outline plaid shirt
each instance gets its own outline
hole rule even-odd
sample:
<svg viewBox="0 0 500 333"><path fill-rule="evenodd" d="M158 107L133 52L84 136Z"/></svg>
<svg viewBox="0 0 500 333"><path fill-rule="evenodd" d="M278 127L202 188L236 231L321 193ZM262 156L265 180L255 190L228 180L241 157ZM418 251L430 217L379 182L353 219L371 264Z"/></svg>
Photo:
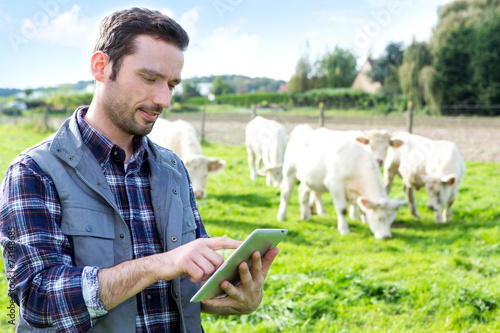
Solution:
<svg viewBox="0 0 500 333"><path fill-rule="evenodd" d="M23 317L32 325L43 327L53 326L59 332L86 332L106 313L99 298L99 287L97 281L98 267L73 267L71 243L60 229L61 208L53 182L29 156L22 155L8 169L0 190L0 211L1 233L0 237L7 277L12 277L16 284L16 289L10 289L10 295L22 308ZM148 154L146 137L134 137L134 153L126 167L124 163L126 153L83 121L87 108L82 108L76 113L83 141L93 154L100 165L113 193L121 215L128 226L133 240L133 256L137 258L163 252L157 233L151 204L148 163L144 163ZM170 281L158 281L136 295L137 305L136 332L179 332L180 319L176 305L170 294ZM191 203L197 226L197 237L208 237L199 214L190 183ZM15 265L10 266L8 254L12 238L15 243ZM15 231L14 237L8 232Z"/></svg>

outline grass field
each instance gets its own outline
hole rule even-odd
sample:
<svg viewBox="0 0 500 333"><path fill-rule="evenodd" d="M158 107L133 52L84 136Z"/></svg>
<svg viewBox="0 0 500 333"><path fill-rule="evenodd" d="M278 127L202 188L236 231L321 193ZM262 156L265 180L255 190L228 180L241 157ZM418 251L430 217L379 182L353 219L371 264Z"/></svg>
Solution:
<svg viewBox="0 0 500 333"><path fill-rule="evenodd" d="M203 147L205 155L225 158L228 164L225 172L209 177L206 199L199 201L199 208L210 236L225 235L242 240L256 228L288 228L289 234L280 247L281 251L271 269L266 283L264 300L258 310L247 316L223 316L201 315L206 332L496 332L500 331L500 247L499 243L500 235L500 163L467 162L467 173L454 207L451 223L435 225L432 213L425 208L426 198L424 191L416 193L422 220L412 218L406 206L401 209L393 226L392 240L376 240L367 226L358 221L349 221L351 231L350 235L340 236L337 230L336 218L329 195L323 195L328 214L323 217L314 216L310 221L300 221L296 190L290 202L287 222L275 222L279 200L279 190L265 186L265 179L250 182L244 147L207 144ZM46 135L33 132L24 127L16 131L0 126L0 176L2 176L10 160L22 150ZM0 280L0 307L7 313L8 300L6 280L3 276ZM392 197L403 199L400 180L393 187ZM4 314L0 318L1 331L12 331Z"/></svg>

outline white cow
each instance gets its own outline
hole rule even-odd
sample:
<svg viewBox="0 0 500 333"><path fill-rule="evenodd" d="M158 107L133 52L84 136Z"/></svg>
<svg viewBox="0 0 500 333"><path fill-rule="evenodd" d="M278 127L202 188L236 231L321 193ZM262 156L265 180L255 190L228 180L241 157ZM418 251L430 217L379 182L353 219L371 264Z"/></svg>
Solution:
<svg viewBox="0 0 500 333"><path fill-rule="evenodd" d="M394 137L386 130L372 129L368 131L354 130L341 131L333 130L330 131L348 139L361 143L374 156L380 167L385 159L389 147L397 147L403 143L400 140ZM296 171L294 156L298 156L298 151L302 151L306 143L306 137L312 134L313 130L308 124L300 124L291 132L291 141L294 136L295 139L291 149L287 149L285 153L285 160L288 162L284 164L283 172L286 183L296 181L295 173ZM313 191L311 197L311 210L315 208L318 215L324 215L326 212L321 197L321 193L317 193ZM350 205L349 217L354 220L359 219L359 215L355 205ZM286 184L284 188L290 188Z"/></svg>
<svg viewBox="0 0 500 333"><path fill-rule="evenodd" d="M397 173L402 177L405 195L413 216L420 218L415 203L414 189L419 190L422 186L426 189L429 199L427 205L429 209L435 211L435 223L441 223L451 220L451 207L455 199L466 171L465 163L456 145L449 141L437 141L421 136L401 131L397 136L404 143L398 148L389 149L384 166L384 184L388 194L391 189L394 177Z"/></svg>
<svg viewBox="0 0 500 333"><path fill-rule="evenodd" d="M349 229L346 219L348 202L360 207L372 232L377 239L392 237L390 227L395 218L397 210L406 203L388 198L384 188L377 163L372 154L360 144L338 132L322 128L315 131L303 126L292 131L284 163L284 169L285 179L282 184L281 199L277 217L279 222L286 218L286 210L295 179L294 177L286 177L295 174L300 183L299 188L299 199L301 210L301 219L306 220L310 219L309 200L311 191L318 193L329 192L332 197L338 221L338 229L341 234L349 234Z"/></svg>
<svg viewBox="0 0 500 333"><path fill-rule="evenodd" d="M196 198L202 198L206 197L206 185L208 173L214 173L222 171L226 167L226 162L221 159L207 157L202 154L202 149L197 137L196 130L187 122L182 120L178 120L171 122L165 119L158 118L149 136L152 141L165 148L170 149L179 155L187 169L192 182L194 194Z"/></svg>
<svg viewBox="0 0 500 333"><path fill-rule="evenodd" d="M383 165L389 147L399 147L402 143L400 140L394 137L386 130L373 129L366 132L364 131L345 131L357 141L365 145L369 148L376 160L380 167Z"/></svg>
<svg viewBox="0 0 500 333"><path fill-rule="evenodd" d="M250 179L255 180L258 175L266 175L266 185L269 186L272 184L275 188L281 183L282 177L282 168L287 141L287 134L284 126L277 121L266 119L260 116L257 116L247 124L245 141L248 159L248 163L250 170ZM262 162L263 168L259 169Z"/></svg>

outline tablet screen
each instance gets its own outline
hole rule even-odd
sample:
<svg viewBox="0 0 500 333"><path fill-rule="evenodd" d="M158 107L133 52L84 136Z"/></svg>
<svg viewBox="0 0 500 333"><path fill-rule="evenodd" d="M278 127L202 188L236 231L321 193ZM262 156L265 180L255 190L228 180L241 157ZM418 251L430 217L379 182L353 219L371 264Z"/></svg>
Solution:
<svg viewBox="0 0 500 333"><path fill-rule="evenodd" d="M192 298L190 302L196 302L224 295L225 293L219 286L225 279L235 286L239 285L239 276L238 267L240 263L244 261L251 265L251 254L256 251L260 252L262 257L272 248L276 247L287 234L288 230L284 229L255 229L248 237L230 256L206 282Z"/></svg>

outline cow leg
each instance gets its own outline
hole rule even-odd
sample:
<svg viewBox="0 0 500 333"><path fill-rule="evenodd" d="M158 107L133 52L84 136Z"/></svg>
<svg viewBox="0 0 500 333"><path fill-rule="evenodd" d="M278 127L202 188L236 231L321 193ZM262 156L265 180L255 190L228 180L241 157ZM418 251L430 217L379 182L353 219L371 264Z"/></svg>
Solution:
<svg viewBox="0 0 500 333"><path fill-rule="evenodd" d="M349 216L351 220L359 220L360 218L359 211L357 206L353 204L351 204L349 208Z"/></svg>
<svg viewBox="0 0 500 333"><path fill-rule="evenodd" d="M435 221L438 225L439 224L443 223L442 216L441 208L437 209L434 213Z"/></svg>
<svg viewBox="0 0 500 333"><path fill-rule="evenodd" d="M346 217L347 213L347 203L344 186L341 181L336 181L332 179L326 185L329 190L332 197L335 210L337 216L338 224L338 229L341 235L344 235L350 233L349 227L347 223Z"/></svg>
<svg viewBox="0 0 500 333"><path fill-rule="evenodd" d="M314 214L314 210L319 216L324 216L326 213L325 207L324 207L322 199L322 195L320 192L312 191L310 198L310 206L311 214Z"/></svg>
<svg viewBox="0 0 500 333"><path fill-rule="evenodd" d="M391 168L384 168L383 177L383 183L387 194L389 194L391 190L393 183L394 178L397 173L397 169L395 170Z"/></svg>
<svg viewBox="0 0 500 333"><path fill-rule="evenodd" d="M301 182L298 189L299 193L299 199L301 215L301 219L305 221L310 220L309 200L310 196L311 189L303 182Z"/></svg>
<svg viewBox="0 0 500 333"><path fill-rule="evenodd" d="M268 171L266 174L266 186L271 186L272 182L272 171Z"/></svg>
<svg viewBox="0 0 500 333"><path fill-rule="evenodd" d="M412 215L417 218L420 219L420 215L419 215L417 210L415 201L414 190L412 186L407 186L405 183L404 188L405 196L407 201Z"/></svg>
<svg viewBox="0 0 500 333"><path fill-rule="evenodd" d="M248 163L250 171L250 178L252 181L256 180L257 176L256 167L256 155L255 153L251 148L247 147L247 155Z"/></svg>
<svg viewBox="0 0 500 333"><path fill-rule="evenodd" d="M451 220L451 207L454 201L454 197L447 202L447 203L444 209L443 210L442 217L444 222L447 222Z"/></svg>
<svg viewBox="0 0 500 333"><path fill-rule="evenodd" d="M277 221L284 221L286 218L287 205L288 203L296 181L295 170L289 169L284 170L284 175L283 180L280 186L281 191L280 198L280 203L277 215Z"/></svg>

